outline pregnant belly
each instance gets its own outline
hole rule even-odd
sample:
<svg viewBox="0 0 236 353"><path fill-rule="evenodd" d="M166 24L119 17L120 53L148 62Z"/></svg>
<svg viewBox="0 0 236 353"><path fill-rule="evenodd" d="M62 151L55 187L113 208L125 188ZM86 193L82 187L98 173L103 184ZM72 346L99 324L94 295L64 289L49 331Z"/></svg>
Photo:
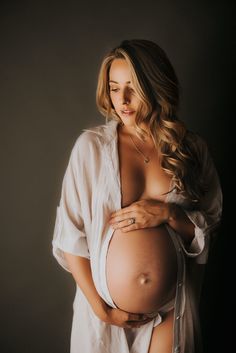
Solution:
<svg viewBox="0 0 236 353"><path fill-rule="evenodd" d="M177 276L177 260L175 248L168 232L164 225L158 226L160 227L141 229L124 233L118 229L114 231L108 248L106 264L106 275L109 292L115 304L122 310L134 313L151 313L158 310L174 296Z"/></svg>

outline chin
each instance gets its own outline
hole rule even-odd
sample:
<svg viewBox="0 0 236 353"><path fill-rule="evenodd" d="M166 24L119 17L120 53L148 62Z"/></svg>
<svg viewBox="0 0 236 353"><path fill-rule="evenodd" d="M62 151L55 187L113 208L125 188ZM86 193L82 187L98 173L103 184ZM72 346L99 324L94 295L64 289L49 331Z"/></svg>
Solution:
<svg viewBox="0 0 236 353"><path fill-rule="evenodd" d="M130 127L134 126L135 122L135 118L131 117L133 118L129 117L125 118L124 117L120 117L120 118L125 126Z"/></svg>

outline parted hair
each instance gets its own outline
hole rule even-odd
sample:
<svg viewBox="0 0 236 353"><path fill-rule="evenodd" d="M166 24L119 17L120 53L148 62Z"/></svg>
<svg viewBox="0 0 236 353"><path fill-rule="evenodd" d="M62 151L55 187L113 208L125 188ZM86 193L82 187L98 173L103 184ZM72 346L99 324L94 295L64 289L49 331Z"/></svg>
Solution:
<svg viewBox="0 0 236 353"><path fill-rule="evenodd" d="M132 81L136 94L141 102L140 107L136 115L135 126L137 137L144 141L146 131L141 128L140 123L145 122L149 128L154 144L161 157L161 166L165 172L173 178L175 186L178 192L189 198L196 203L200 200L207 188L202 181L201 174L201 162L197 157L196 150L192 144L190 136L192 134L186 127L183 121L178 118L177 114L179 106L179 97L180 85L174 69L164 50L154 42L143 39L134 39L130 40L125 40L119 45L106 54L102 61L98 77L96 96L96 101L98 109L107 119L114 119L122 123L111 102L109 84L109 70L114 59L125 59L130 68Z"/></svg>

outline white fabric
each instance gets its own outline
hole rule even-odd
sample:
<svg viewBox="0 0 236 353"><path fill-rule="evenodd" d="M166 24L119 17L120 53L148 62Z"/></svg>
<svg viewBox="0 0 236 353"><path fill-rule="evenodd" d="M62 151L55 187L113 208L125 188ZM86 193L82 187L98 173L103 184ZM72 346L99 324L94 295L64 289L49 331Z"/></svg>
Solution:
<svg viewBox="0 0 236 353"><path fill-rule="evenodd" d="M63 180L60 202L57 211L53 239L53 254L63 268L69 271L66 261L63 255L63 251L90 259L91 266L94 283L99 294L109 305L115 307L107 287L105 274L106 254L108 243L113 231L108 222L111 213L121 208L121 190L117 138L117 121L112 120L100 125L83 131L74 144ZM194 348L199 340L197 306L197 300L195 300L195 292L191 292L193 288L195 279L191 278L189 268L206 263L209 246L209 238L220 221L221 216L222 196L219 180L206 145L200 137L196 137L195 145L202 161L202 168L203 177L210 181L211 189L201 203L201 211L190 210L188 201L176 193L175 189L168 194L165 202L173 202L181 205L195 226L195 236L189 249L185 249L180 237L173 229L167 226L175 246L178 257L178 279L176 287L175 307L174 344L173 352L194 353ZM78 285L73 305L74 311L71 339L71 353L147 353L153 328L161 322L161 316L159 315L149 323L137 329L128 330L115 326L106 324L96 317ZM190 265L186 268L186 258L189 258Z"/></svg>

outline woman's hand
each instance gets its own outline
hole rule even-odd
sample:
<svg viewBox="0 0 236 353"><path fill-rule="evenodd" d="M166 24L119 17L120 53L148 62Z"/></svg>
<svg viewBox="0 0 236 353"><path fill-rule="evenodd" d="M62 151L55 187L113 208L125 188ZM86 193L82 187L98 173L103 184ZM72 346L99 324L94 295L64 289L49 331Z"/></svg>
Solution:
<svg viewBox="0 0 236 353"><path fill-rule="evenodd" d="M138 328L154 319L152 318L145 316L145 314L135 314L126 312L119 309L113 308L107 305L107 308L99 318L108 324L117 326L125 328Z"/></svg>
<svg viewBox="0 0 236 353"><path fill-rule="evenodd" d="M120 229L125 232L142 228L156 227L163 223L167 222L169 219L169 204L157 200L151 199L144 199L133 203L127 207L125 207L111 214L111 218L109 222L112 225L113 229ZM131 223L133 217L135 219L135 223Z"/></svg>

